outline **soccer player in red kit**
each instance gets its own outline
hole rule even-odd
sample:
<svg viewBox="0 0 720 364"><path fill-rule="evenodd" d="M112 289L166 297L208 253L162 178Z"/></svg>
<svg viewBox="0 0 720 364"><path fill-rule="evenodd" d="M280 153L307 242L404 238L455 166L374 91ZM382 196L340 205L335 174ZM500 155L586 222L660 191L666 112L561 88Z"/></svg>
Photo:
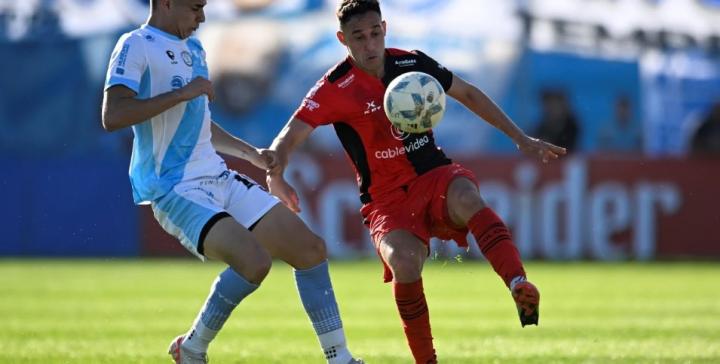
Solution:
<svg viewBox="0 0 720 364"><path fill-rule="evenodd" d="M428 244L431 237L454 241L461 246L467 246L466 235L472 233L484 255L509 288L517 306L522 326L538 323L539 294L537 288L528 281L518 252L504 223L485 203L480 196L476 179L472 172L453 162L436 146L432 131L419 134L407 134L393 128L382 109L384 92L388 84L400 74L412 71L426 72L438 79L446 92L480 117L502 131L515 142L521 151L546 163L565 153L565 149L528 136L519 128L481 91L458 77L422 52L385 48L386 25L377 0L342 0L337 12L340 28L336 37L347 48L348 56L326 73L308 93L302 104L269 148L277 152L278 165L266 174L270 191L278 197L292 210L299 211L297 192L284 180L283 174L290 152L318 126L332 124L356 172L362 205L361 213L370 231L377 251L385 266L385 281L393 283L393 291L408 343L417 364L437 363L421 275L424 262L429 254Z"/></svg>

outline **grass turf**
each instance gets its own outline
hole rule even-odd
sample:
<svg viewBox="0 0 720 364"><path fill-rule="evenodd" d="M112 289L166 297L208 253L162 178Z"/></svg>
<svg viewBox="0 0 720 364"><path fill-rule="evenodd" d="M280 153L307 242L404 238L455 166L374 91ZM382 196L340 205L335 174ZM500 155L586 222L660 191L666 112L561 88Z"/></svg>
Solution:
<svg viewBox="0 0 720 364"><path fill-rule="evenodd" d="M487 264L470 261L430 261L423 274L436 345L441 363L720 363L720 291L715 286L720 273L720 263L530 263L527 267L531 279L541 290L540 326L521 329L510 295ZM124 363L171 363L164 351L172 338L187 330L208 293L209 285L223 266L189 260L7 260L0 260L0 363ZM238 307L210 349L211 363L323 363L322 355L311 326L302 309L289 267L278 261L261 288ZM371 364L412 363L388 285L381 283L381 266L377 261L331 262L331 272L351 350Z"/></svg>

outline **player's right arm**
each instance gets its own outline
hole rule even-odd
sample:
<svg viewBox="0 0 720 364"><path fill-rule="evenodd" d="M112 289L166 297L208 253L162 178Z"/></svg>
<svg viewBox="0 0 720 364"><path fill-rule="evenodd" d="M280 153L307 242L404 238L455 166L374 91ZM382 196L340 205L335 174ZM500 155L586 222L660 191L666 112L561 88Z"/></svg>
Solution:
<svg viewBox="0 0 720 364"><path fill-rule="evenodd" d="M300 212L299 200L296 191L287 182L284 178L284 172L288 162L290 154L301 144L306 140L315 128L294 116L287 123L274 140L269 149L275 151L276 155L276 164L274 168L267 170L266 177L267 186L271 193L277 197L291 210L297 213Z"/></svg>
<svg viewBox="0 0 720 364"><path fill-rule="evenodd" d="M105 91L102 110L102 127L108 131L113 131L145 121L169 109L182 102L188 101L205 93L212 100L214 95L211 82L205 78L197 77L185 86L179 89L147 99L138 99L135 91L122 84L113 85Z"/></svg>
<svg viewBox="0 0 720 364"><path fill-rule="evenodd" d="M547 163L552 159L557 159L561 155L566 154L566 149L527 135L484 93L476 87L457 76L453 76L451 87L447 90L447 94L457 100L475 114L502 132L515 142L519 150L527 155L539 158L543 163Z"/></svg>
<svg viewBox="0 0 720 364"><path fill-rule="evenodd" d="M150 90L147 81L151 76L149 72L149 63L146 48L153 46L152 38L148 39L137 32L130 32L120 37L112 54L109 62L102 108L102 126L109 132L140 123L150 119L180 103L205 94L212 100L213 94L212 86L209 80L199 77L194 79L185 86L169 92L150 97Z"/></svg>
<svg viewBox="0 0 720 364"><path fill-rule="evenodd" d="M295 191L285 180L283 175L291 153L308 138L315 127L328 124L335 120L341 120L337 110L338 106L336 90L328 83L326 79L322 78L309 90L302 103L274 140L269 149L275 151L276 163L274 167L266 171L266 182L271 193L277 197L290 209L295 212L300 212L299 200Z"/></svg>

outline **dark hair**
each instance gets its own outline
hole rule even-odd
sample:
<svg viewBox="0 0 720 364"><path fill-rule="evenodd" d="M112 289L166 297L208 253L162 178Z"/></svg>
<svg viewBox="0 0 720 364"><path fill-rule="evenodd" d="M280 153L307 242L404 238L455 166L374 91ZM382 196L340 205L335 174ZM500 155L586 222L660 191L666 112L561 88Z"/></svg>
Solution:
<svg viewBox="0 0 720 364"><path fill-rule="evenodd" d="M336 14L341 26L345 24L354 16L363 14L372 11L382 16L378 0L341 0Z"/></svg>

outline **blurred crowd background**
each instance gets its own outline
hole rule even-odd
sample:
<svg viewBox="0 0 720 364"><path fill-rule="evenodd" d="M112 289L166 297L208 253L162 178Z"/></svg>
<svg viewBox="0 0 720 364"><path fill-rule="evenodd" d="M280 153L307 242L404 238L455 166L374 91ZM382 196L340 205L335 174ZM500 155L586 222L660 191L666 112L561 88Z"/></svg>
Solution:
<svg viewBox="0 0 720 364"><path fill-rule="evenodd" d="M451 156L472 166L481 180L483 194L511 226L525 257L548 259L669 259L691 257L720 259L720 215L717 211L720 181L720 0L382 0L381 5L388 24L387 46L421 50L485 91L528 133L568 148L572 155L556 165L545 167L523 159L509 139L475 117L457 102L449 102L444 120L435 131L437 141ZM107 63L118 36L141 25L148 16L148 0L0 0L0 195L0 256L118 256L187 255L156 226L147 208L133 206L127 175L132 130L107 133L100 126L100 106ZM205 46L217 100L212 104L213 118L230 132L258 146L268 146L317 79L347 54L336 38L335 0L208 0L206 21L197 34ZM353 175L332 128L318 128L288 171L307 207L302 217L327 240L332 254L341 258L374 254L357 212L359 204ZM460 252L441 242L433 243L438 254L479 256L477 251ZM262 175L236 160L230 163L262 181Z"/></svg>

